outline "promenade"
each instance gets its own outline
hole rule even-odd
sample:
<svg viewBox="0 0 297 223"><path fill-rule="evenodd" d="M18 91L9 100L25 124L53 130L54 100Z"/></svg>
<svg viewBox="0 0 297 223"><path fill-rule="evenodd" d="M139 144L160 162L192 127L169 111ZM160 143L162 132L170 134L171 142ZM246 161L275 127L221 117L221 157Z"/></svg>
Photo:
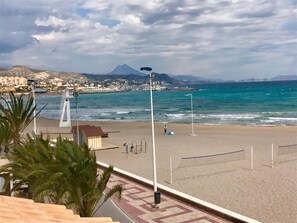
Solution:
<svg viewBox="0 0 297 223"><path fill-rule="evenodd" d="M161 194L161 203L159 204L159 208L153 208L152 205L154 201L153 193L152 189L122 177L118 175L113 174L110 179L107 187L110 188L114 185L119 184L123 185L125 189L122 195L122 200L114 199L114 201L119 207L124 212L133 219L137 223L191 223L197 222L210 223L220 223L231 222L200 209L193 207L189 205L164 194Z"/></svg>

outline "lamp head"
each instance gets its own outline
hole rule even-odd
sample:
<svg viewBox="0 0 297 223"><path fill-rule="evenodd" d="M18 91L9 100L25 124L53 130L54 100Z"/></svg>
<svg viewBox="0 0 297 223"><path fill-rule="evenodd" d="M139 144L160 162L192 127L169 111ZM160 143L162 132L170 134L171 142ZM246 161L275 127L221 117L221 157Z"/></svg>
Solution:
<svg viewBox="0 0 297 223"><path fill-rule="evenodd" d="M80 94L76 91L75 92L74 90L73 95L76 99L79 95Z"/></svg>
<svg viewBox="0 0 297 223"><path fill-rule="evenodd" d="M27 82L28 85L30 86L35 84L35 81L32 79L28 79Z"/></svg>
<svg viewBox="0 0 297 223"><path fill-rule="evenodd" d="M191 96L193 94L187 94L184 96Z"/></svg>
<svg viewBox="0 0 297 223"><path fill-rule="evenodd" d="M140 70L142 71L151 72L152 70L152 68L150 67L141 67Z"/></svg>

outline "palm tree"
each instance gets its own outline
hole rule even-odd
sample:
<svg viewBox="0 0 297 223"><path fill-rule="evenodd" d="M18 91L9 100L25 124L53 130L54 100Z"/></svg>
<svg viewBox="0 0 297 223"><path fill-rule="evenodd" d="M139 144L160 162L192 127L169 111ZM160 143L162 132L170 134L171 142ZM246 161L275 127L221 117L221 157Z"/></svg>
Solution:
<svg viewBox="0 0 297 223"><path fill-rule="evenodd" d="M43 202L47 201L51 203L62 204L71 209L76 213L85 217L91 216L96 212L96 207L100 206L113 195L116 194L120 197L123 189L121 185L116 185L110 190L106 192L106 186L113 171L112 165L104 171L101 175L97 173L97 167L95 154L85 145L79 146L72 142L66 140L58 139L56 146L51 147L48 140L42 139L42 136L35 136L33 138L29 137L24 144L16 147L9 157L13 162L4 166L0 171L12 173L13 176L8 181L18 179L19 183L12 189L15 190L25 183L27 183L29 188L29 196L34 200L38 202Z"/></svg>
<svg viewBox="0 0 297 223"><path fill-rule="evenodd" d="M9 128L11 133L10 136L13 141L13 145L15 146L19 144L21 138L21 134L24 130L32 121L43 109L44 107L37 112L35 116L34 115L34 110L35 112L37 106L35 105L34 107L34 100L32 96L29 96L27 100L24 99L24 95L21 95L17 97L12 93L9 94L9 98L8 100L3 97L1 97L4 103L0 103L0 108L1 120L8 123L9 124Z"/></svg>
<svg viewBox="0 0 297 223"><path fill-rule="evenodd" d="M12 131L11 131L9 123L4 119L3 119L1 115L0 116L0 149L0 153L1 153L3 149L5 153L8 153L9 149L10 144L11 146L12 138Z"/></svg>

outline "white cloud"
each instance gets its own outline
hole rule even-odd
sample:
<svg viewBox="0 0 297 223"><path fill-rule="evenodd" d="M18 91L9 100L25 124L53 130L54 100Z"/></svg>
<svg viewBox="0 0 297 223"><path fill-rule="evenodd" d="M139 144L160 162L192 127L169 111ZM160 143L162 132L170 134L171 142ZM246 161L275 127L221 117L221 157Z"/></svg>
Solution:
<svg viewBox="0 0 297 223"><path fill-rule="evenodd" d="M30 0L21 1L13 0L1 0L0 5L1 10L0 17L0 64L11 65L24 63L28 65L45 67L56 66L56 70L76 70L82 72L93 72L98 73L111 69L116 65L126 63L132 66L150 65L157 71L172 73L189 73L206 76L215 76L227 79L238 77L239 73L247 77L255 75L263 76L286 72L296 74L296 54L292 49L296 48L296 36L297 32L296 17L296 3L292 0L228 0L224 1L208 0L201 1L191 0L155 0L151 1L137 0L81 0L77 1L67 0L38 1Z"/></svg>
<svg viewBox="0 0 297 223"><path fill-rule="evenodd" d="M80 5L82 5L82 8L89 9L97 11L99 11L108 9L109 5L110 5L109 1L103 0L89 0L85 1L81 1L84 2Z"/></svg>
<svg viewBox="0 0 297 223"><path fill-rule="evenodd" d="M59 32L52 32L44 34L36 35L31 36L41 42L46 41L54 41L52 40L57 41L61 40L66 37L65 36L63 33Z"/></svg>
<svg viewBox="0 0 297 223"><path fill-rule="evenodd" d="M62 19L60 19L54 16L50 16L46 19L41 19L37 18L35 22L37 26L50 26L57 27L66 26L66 22Z"/></svg>

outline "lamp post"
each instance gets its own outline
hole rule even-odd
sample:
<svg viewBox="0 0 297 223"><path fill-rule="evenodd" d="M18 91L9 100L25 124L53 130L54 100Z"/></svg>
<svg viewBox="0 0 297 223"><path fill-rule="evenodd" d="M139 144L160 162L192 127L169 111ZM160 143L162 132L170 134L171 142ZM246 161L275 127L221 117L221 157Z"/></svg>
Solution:
<svg viewBox="0 0 297 223"><path fill-rule="evenodd" d="M161 192L157 191L157 181L156 162L156 156L155 145L154 126L154 121L153 102L153 96L152 92L153 88L152 75L152 68L150 67L141 67L140 70L150 74L150 95L151 113L151 119L152 137L152 147L153 165L153 176L154 194L154 207L156 207L157 209L159 202L160 204L160 193Z"/></svg>
<svg viewBox="0 0 297 223"><path fill-rule="evenodd" d="M33 114L34 118L33 119L33 131L35 135L37 134L37 130L36 117L36 110L35 105L36 107L35 92L35 81L33 80L28 80L27 82L31 87L32 94L33 98L33 105L34 109Z"/></svg>
<svg viewBox="0 0 297 223"><path fill-rule="evenodd" d="M77 141L77 145L80 145L79 138L79 134L78 119L78 111L77 113L78 109L77 99L79 95L79 94L76 90L75 92L74 90L73 95L75 99L76 105L76 129Z"/></svg>
<svg viewBox="0 0 297 223"><path fill-rule="evenodd" d="M192 125L192 133L189 135L193 136L197 136L196 135L194 132L194 123L193 118L194 120L193 115L193 103L192 94L187 94L184 96L190 96L191 98L191 111Z"/></svg>

